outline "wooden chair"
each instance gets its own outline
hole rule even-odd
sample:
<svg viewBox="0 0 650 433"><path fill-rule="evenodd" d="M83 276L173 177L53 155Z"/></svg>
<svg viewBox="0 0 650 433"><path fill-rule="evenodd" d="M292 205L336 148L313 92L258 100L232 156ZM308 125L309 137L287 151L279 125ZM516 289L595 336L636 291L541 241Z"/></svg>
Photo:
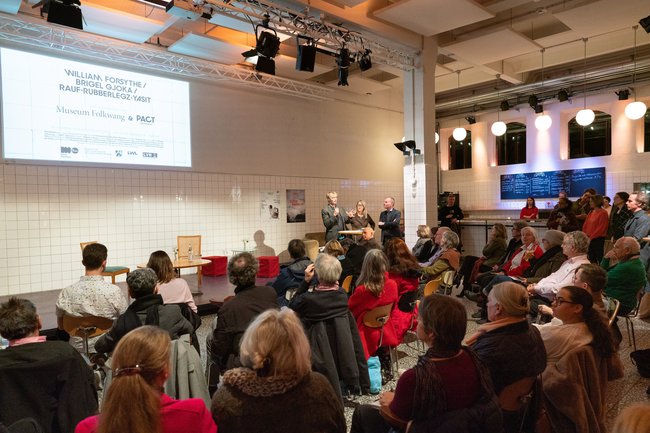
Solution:
<svg viewBox="0 0 650 433"><path fill-rule="evenodd" d="M105 270L101 273L103 277L111 277L112 284L116 284L116 276L123 274L127 274L131 271L128 267L120 266L106 266ZM98 241L92 241L88 242L84 242L80 243L82 254L84 249L88 245L98 243Z"/></svg>
<svg viewBox="0 0 650 433"><path fill-rule="evenodd" d="M306 253L309 258L314 262L319 252L319 246L318 241L310 239L303 240L304 243L306 248Z"/></svg>
<svg viewBox="0 0 650 433"><path fill-rule="evenodd" d="M517 425L517 432L521 432L528 416L531 403L534 397L535 387L537 380L537 376L525 377L506 386L502 389L498 396L499 404L503 412L509 416L508 420L512 423ZM509 426L514 428L514 425Z"/></svg>
<svg viewBox="0 0 650 433"><path fill-rule="evenodd" d="M63 328L69 335L82 338L83 342L84 353L89 357L88 339L94 337L98 336L108 331L113 326L113 320L97 316L85 316L79 317L67 315L63 315L62 324Z"/></svg>
<svg viewBox="0 0 650 433"><path fill-rule="evenodd" d="M344 292L349 294L351 289L353 275L348 275L343 281L341 285L342 289L343 287Z"/></svg>
<svg viewBox="0 0 650 433"><path fill-rule="evenodd" d="M376 349L382 347L383 339L384 327L389 320L392 309L394 304L389 304L376 307L366 312L363 317L363 323L366 327L373 328L380 328L380 337ZM398 374L398 367L399 359L396 347L389 347L389 352L391 360L391 370L394 370L396 377Z"/></svg>
<svg viewBox="0 0 650 433"><path fill-rule="evenodd" d="M194 260L202 258L201 241L201 235L187 235L185 236L177 236L177 243L178 257L179 259L188 260L190 246L192 247L193 259ZM202 284L202 266L197 266L197 279L198 287L200 288ZM177 270L178 277L180 277L180 269Z"/></svg>
<svg viewBox="0 0 650 433"><path fill-rule="evenodd" d="M440 287L443 291L443 294L447 295L451 295L452 293L454 283L455 271L453 270L448 270L443 273L441 277L442 281Z"/></svg>
<svg viewBox="0 0 650 433"><path fill-rule="evenodd" d="M424 288L423 295L425 297L437 292L442 282L442 278L438 276L438 278L431 280L427 282Z"/></svg>

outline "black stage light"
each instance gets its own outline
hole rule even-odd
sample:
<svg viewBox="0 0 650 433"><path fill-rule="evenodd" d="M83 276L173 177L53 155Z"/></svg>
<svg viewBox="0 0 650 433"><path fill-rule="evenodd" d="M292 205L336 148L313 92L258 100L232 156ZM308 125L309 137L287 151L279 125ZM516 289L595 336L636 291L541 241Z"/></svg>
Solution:
<svg viewBox="0 0 650 433"><path fill-rule="evenodd" d="M359 67L361 71L366 71L372 68L372 63L370 55L371 54L371 50L367 49L366 48L364 52L359 59Z"/></svg>
<svg viewBox="0 0 650 433"><path fill-rule="evenodd" d="M650 15L646 17L639 20L639 23L646 32L646 33L650 33Z"/></svg>
<svg viewBox="0 0 650 433"><path fill-rule="evenodd" d="M297 42L296 70L303 71L313 72L314 71L316 55L317 50L313 39L309 37L305 36L297 35ZM302 38L308 42L305 44L300 44Z"/></svg>
<svg viewBox="0 0 650 433"><path fill-rule="evenodd" d="M500 104L500 107L501 111L508 111L510 108L510 106L507 100L503 100Z"/></svg>
<svg viewBox="0 0 650 433"><path fill-rule="evenodd" d="M408 152L407 147L406 147L404 142L400 142L398 143L394 143L394 146L399 150L404 153L404 152Z"/></svg>
<svg viewBox="0 0 650 433"><path fill-rule="evenodd" d="M615 93L618 97L618 99L619 101L628 100L629 96L629 90L627 89L622 89L618 91L615 91Z"/></svg>
<svg viewBox="0 0 650 433"><path fill-rule="evenodd" d="M539 114L544 112L543 106L538 104L539 105L537 105L533 107L536 114Z"/></svg>
<svg viewBox="0 0 650 433"><path fill-rule="evenodd" d="M262 31L259 35L257 42L256 49L259 54L266 57L270 58L274 58L277 54L281 43L279 37L276 35L267 31Z"/></svg>
<svg viewBox="0 0 650 433"><path fill-rule="evenodd" d="M531 95L528 99L528 104L533 108L535 108L538 104L538 99L535 95Z"/></svg>
<svg viewBox="0 0 650 433"><path fill-rule="evenodd" d="M338 86L350 86L347 80L348 78L350 63L349 50L345 47L341 49L339 55L337 58L336 62L338 66Z"/></svg>
<svg viewBox="0 0 650 433"><path fill-rule="evenodd" d="M465 116L465 120L471 125L476 123L476 119L475 116L469 115L467 116Z"/></svg>
<svg viewBox="0 0 650 433"><path fill-rule="evenodd" d="M255 66L255 70L266 73L271 75L275 75L275 63L274 59L268 58L260 55Z"/></svg>
<svg viewBox="0 0 650 433"><path fill-rule="evenodd" d="M83 29L82 11L80 6L81 4L79 0L51 0L49 3L49 7L47 21L49 22L79 29Z"/></svg>
<svg viewBox="0 0 650 433"><path fill-rule="evenodd" d="M416 148L416 142L413 140L408 140L401 143L407 148L413 150Z"/></svg>
<svg viewBox="0 0 650 433"><path fill-rule="evenodd" d="M568 100L569 98L569 94L567 90L563 89L559 90L561 91L558 91L557 97L560 102L564 102Z"/></svg>

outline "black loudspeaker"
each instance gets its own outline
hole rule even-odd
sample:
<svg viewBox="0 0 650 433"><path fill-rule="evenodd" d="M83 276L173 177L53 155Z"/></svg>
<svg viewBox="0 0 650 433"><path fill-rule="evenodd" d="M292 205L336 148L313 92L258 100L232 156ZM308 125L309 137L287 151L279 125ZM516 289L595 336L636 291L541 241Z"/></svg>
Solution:
<svg viewBox="0 0 650 433"><path fill-rule="evenodd" d="M298 45L298 50L296 62L296 70L312 72L314 71L316 52L316 47L309 45Z"/></svg>
<svg viewBox="0 0 650 433"><path fill-rule="evenodd" d="M82 16L82 12L80 6L80 2L76 0L51 0L49 3L49 7L47 21L49 22L67 26L79 29L83 29Z"/></svg>

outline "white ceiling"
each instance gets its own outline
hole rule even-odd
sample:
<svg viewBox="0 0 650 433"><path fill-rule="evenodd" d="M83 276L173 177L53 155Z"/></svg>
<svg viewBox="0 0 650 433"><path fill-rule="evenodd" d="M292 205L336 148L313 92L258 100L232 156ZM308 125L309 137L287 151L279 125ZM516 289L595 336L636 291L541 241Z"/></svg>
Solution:
<svg viewBox="0 0 650 433"><path fill-rule="evenodd" d="M548 68L572 68L583 56L584 45L581 38L589 37L587 57L608 55L616 62L629 62L629 51L633 43L633 27L642 18L650 14L650 1L644 0L396 0L274 0L275 5L343 26L371 39L385 39L406 51L419 51L423 37L435 36L439 43L439 63L435 73L437 93L457 89L460 70L461 88L483 86L495 81L497 74L512 85L527 84L541 66L541 48L545 48L544 65ZM251 23L216 14L211 19L199 18L192 21L168 14L163 9L148 6L137 0L81 0L87 23L86 31L138 43L149 42L166 46L169 51L229 65L243 63L242 53L255 44ZM295 71L295 37L282 42L281 53L276 59L276 75L302 81L317 81L344 91L362 94L380 92L403 84L401 78L384 81L378 80L376 74L360 73L357 68L351 69L350 87L338 88L335 73L328 73L337 67L331 57L319 55L314 73ZM21 2L19 14L38 16L39 10L30 8L37 0ZM650 45L650 36L640 28L636 33L639 46ZM176 0L182 1L237 5L238 0ZM396 73L395 69L373 61L373 69ZM17 0L10 0L11 7L0 10L12 14ZM626 50L626 55L616 55Z"/></svg>

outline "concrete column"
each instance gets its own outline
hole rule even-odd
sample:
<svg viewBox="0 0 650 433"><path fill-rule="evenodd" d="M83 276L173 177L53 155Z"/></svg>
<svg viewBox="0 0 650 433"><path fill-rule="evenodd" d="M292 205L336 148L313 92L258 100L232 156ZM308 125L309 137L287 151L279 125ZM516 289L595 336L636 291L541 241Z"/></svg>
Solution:
<svg viewBox="0 0 650 433"><path fill-rule="evenodd" d="M403 216L405 223L406 243L412 247L417 239L416 231L419 224L427 224L431 226L437 226L437 202L439 171L438 153L435 141L435 69L438 52L438 46L436 37L423 38L423 48L417 68L404 74L404 135L406 140L413 139L422 155L405 157L403 170L404 176L404 209Z"/></svg>

